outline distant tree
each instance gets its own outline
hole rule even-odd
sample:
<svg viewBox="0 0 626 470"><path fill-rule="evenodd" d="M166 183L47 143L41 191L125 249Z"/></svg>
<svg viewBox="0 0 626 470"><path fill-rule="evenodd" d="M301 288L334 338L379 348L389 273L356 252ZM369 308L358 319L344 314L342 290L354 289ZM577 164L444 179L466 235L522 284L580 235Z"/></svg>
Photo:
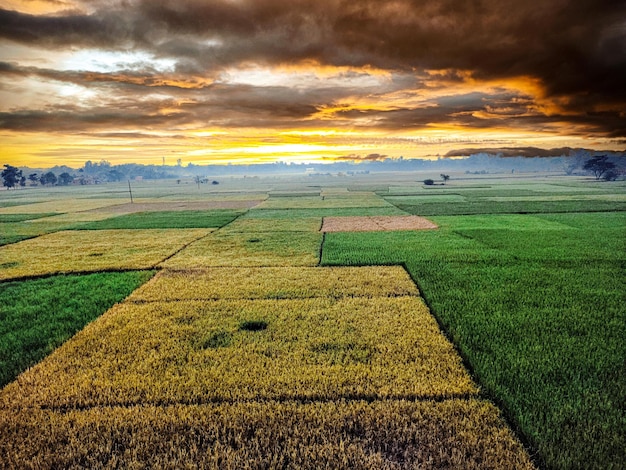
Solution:
<svg viewBox="0 0 626 470"><path fill-rule="evenodd" d="M434 181L431 179L427 179L422 182L426 185L434 185Z"/></svg>
<svg viewBox="0 0 626 470"><path fill-rule="evenodd" d="M56 184L57 180L57 179L56 175L52 172L51 171L42 175L39 180L42 185L52 185Z"/></svg>
<svg viewBox="0 0 626 470"><path fill-rule="evenodd" d="M39 179L37 173L31 173L28 177L28 178L31 182L31 186L36 186L37 183Z"/></svg>
<svg viewBox="0 0 626 470"><path fill-rule="evenodd" d="M443 179L444 183L450 179L450 176L445 174L440 174L440 177Z"/></svg>
<svg viewBox="0 0 626 470"><path fill-rule="evenodd" d="M119 182L125 179L125 177L123 173L116 169L111 169L113 170L109 170L106 174L109 181Z"/></svg>
<svg viewBox="0 0 626 470"><path fill-rule="evenodd" d="M3 180L3 185L9 189L14 188L21 182L22 177L22 171L18 168L8 164L4 164L5 169L2 171L1 176Z"/></svg>
<svg viewBox="0 0 626 470"><path fill-rule="evenodd" d="M216 180L213 180L211 184L213 185L217 185L220 183Z"/></svg>
<svg viewBox="0 0 626 470"><path fill-rule="evenodd" d="M597 180L599 180L608 172L613 170L616 165L612 162L608 160L608 156L604 155L599 156L587 160L583 166L583 169L587 171L592 172Z"/></svg>
<svg viewBox="0 0 626 470"><path fill-rule="evenodd" d="M59 185L63 185L64 186L68 185L73 182L74 178L73 176L66 172L59 174L58 181Z"/></svg>
<svg viewBox="0 0 626 470"><path fill-rule="evenodd" d="M19 181L19 185L22 187L25 187L26 183L26 178L25 176L21 176Z"/></svg>
<svg viewBox="0 0 626 470"><path fill-rule="evenodd" d="M610 169L603 174L603 179L606 181L614 181L617 179L618 175L618 173L612 169Z"/></svg>

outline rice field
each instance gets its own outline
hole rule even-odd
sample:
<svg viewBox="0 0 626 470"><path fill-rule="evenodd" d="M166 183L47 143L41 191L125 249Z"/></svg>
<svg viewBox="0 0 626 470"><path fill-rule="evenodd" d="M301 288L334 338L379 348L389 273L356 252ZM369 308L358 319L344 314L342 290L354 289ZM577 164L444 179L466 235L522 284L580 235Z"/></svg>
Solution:
<svg viewBox="0 0 626 470"><path fill-rule="evenodd" d="M314 267L236 267L178 270L164 270L158 273L153 280L135 291L129 299L136 302L168 302L180 300L263 299L297 299L320 298L340 299L348 297L361 297L365 298L386 297L415 296L419 295L417 288L404 269L398 266L382 266L375 269L364 267L333 267L322 269Z"/></svg>
<svg viewBox="0 0 626 470"><path fill-rule="evenodd" d="M486 400L472 399L437 402L407 401L280 402L226 403L219 404L96 408L59 413L52 410L0 411L0 436L13 436L11 440L0 437L4 467L66 468L80 465L89 468L119 467L124 468L282 468L315 469L321 468L408 469L423 465L435 468L463 468L470 469L501 468L529 469L533 467L508 427L503 424L497 409Z"/></svg>
<svg viewBox="0 0 626 470"><path fill-rule="evenodd" d="M321 232L243 232L239 233L218 231L191 244L184 250L160 264L160 267L178 269L201 267L270 266L314 266L318 264L322 240Z"/></svg>
<svg viewBox="0 0 626 470"><path fill-rule="evenodd" d="M208 235L209 229L157 229L153 230L104 230L82 231L60 231L0 247L0 280L5 280L62 273L81 272L90 272L106 270L130 270L151 269L185 246Z"/></svg>
<svg viewBox="0 0 626 470"><path fill-rule="evenodd" d="M134 204L127 201L123 185L0 192L0 299L21 298L10 308L1 307L0 362L12 355L26 355L34 331L42 341L73 315L78 323L56 342L42 345L42 355L15 367L0 392L0 468L407 468L620 468L626 425L623 409L626 323L623 302L626 213L623 183L600 184L568 178L450 180L445 186L425 187L422 179L369 176L346 181L317 179L315 187L278 178L224 179L216 188L186 184L136 184ZM354 232L355 218L388 220L385 230ZM394 223L426 215L434 225L428 230L409 230ZM349 231L322 233L326 219L346 226ZM23 340L13 335L7 319L25 325Z"/></svg>

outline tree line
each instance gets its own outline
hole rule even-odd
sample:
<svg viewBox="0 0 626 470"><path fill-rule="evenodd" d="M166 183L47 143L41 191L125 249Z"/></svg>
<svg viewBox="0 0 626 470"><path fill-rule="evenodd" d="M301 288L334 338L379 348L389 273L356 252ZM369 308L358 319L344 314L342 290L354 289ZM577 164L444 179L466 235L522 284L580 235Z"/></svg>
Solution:
<svg viewBox="0 0 626 470"><path fill-rule="evenodd" d="M28 180L31 186L41 185L44 186L50 186L59 185L63 186L71 184L74 180L75 177L66 172L64 172L57 176L54 172L51 171L40 174L32 173L27 176L24 175L22 170L14 166L5 163L1 176L3 180L3 185L9 189L26 186Z"/></svg>

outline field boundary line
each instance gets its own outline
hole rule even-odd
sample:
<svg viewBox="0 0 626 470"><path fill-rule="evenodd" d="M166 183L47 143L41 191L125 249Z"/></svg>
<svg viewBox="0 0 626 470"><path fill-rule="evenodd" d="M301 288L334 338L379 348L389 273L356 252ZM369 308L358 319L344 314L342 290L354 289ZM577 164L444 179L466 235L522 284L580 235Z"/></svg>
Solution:
<svg viewBox="0 0 626 470"><path fill-rule="evenodd" d="M159 268L158 266L163 263L175 256L188 247L194 243L204 239L208 237L213 233L216 231L212 231L195 239L185 244L181 247L166 257L155 264L154 267L158 269L162 269L164 268Z"/></svg>

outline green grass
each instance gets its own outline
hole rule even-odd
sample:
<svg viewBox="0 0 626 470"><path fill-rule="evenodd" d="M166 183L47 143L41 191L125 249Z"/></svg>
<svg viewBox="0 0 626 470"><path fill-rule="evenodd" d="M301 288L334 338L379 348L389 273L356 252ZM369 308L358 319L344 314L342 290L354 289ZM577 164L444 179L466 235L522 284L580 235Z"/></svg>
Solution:
<svg viewBox="0 0 626 470"><path fill-rule="evenodd" d="M626 436L626 362L626 321L624 269L626 262L625 230L626 213L572 213L532 215L485 215L462 217L432 217L441 230L424 232L326 233L321 264L332 265L388 264L404 263L420 287L431 308L468 363L487 394L502 406L513 424L536 450L547 468L620 468L624 461Z"/></svg>
<svg viewBox="0 0 626 470"><path fill-rule="evenodd" d="M408 215L392 205L387 207L369 207L347 208L311 208L289 209L251 209L245 216L249 218L305 218L335 216L376 216L399 215Z"/></svg>
<svg viewBox="0 0 626 470"><path fill-rule="evenodd" d="M120 229L192 228L218 228L227 224L239 216L242 212L229 210L211 210L207 211L171 211L143 212L124 215L98 221L91 222L75 226L74 229L87 230Z"/></svg>
<svg viewBox="0 0 626 470"><path fill-rule="evenodd" d="M88 323L100 315L115 303L127 297L131 292L150 278L154 273L150 271L119 273L101 273L86 275L53 276L49 278L16 282L0 283L0 387L15 379L18 374L39 361Z"/></svg>
<svg viewBox="0 0 626 470"><path fill-rule="evenodd" d="M20 222L53 216L59 214L55 213L37 213L33 214L0 214L0 223L13 223Z"/></svg>
<svg viewBox="0 0 626 470"><path fill-rule="evenodd" d="M580 201L575 199L569 200L543 200L533 201L519 200L495 201L485 198L456 203L438 202L411 203L414 197L403 202L400 197L385 198L400 209L411 214L422 216L451 215L469 215L490 213L495 214L514 214L586 212L601 212L622 211L626 210L626 203L621 201L599 200Z"/></svg>

